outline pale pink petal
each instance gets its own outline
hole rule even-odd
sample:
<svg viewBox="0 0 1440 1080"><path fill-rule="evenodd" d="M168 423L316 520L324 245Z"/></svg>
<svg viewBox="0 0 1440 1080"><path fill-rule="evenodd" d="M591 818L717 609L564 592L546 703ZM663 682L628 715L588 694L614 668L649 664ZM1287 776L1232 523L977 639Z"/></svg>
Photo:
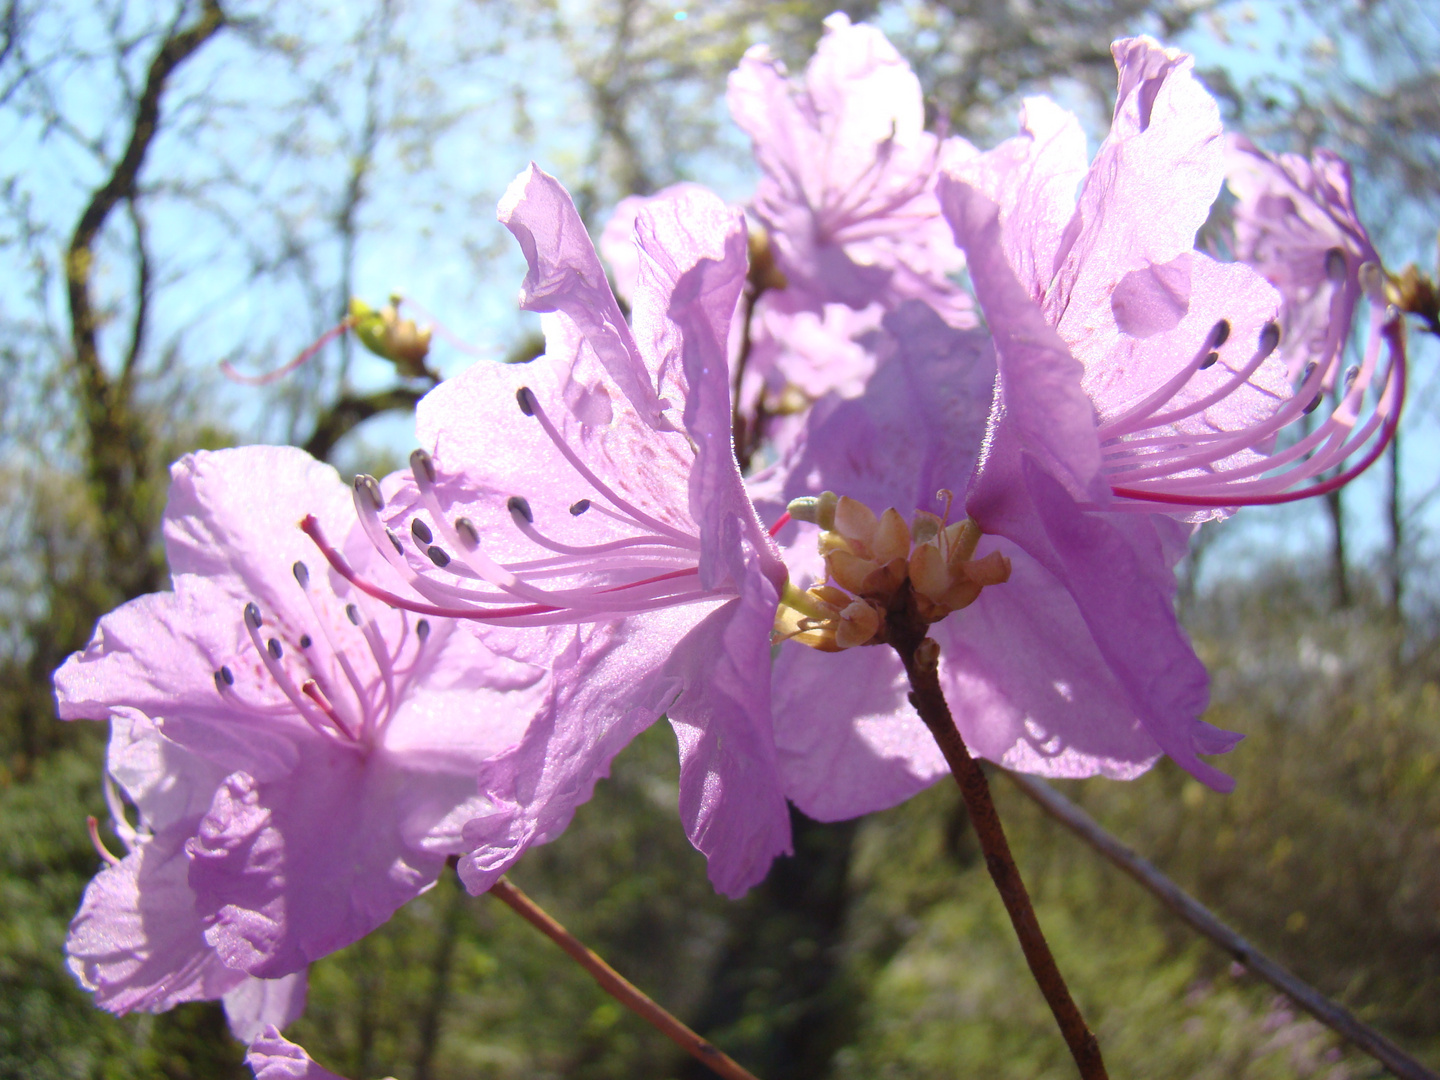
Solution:
<svg viewBox="0 0 1440 1080"><path fill-rule="evenodd" d="M307 973L303 971L277 979L261 979L249 977L223 996L222 1000L231 1033L242 1042L249 1043L262 1036L267 1028L282 1029L300 1017L305 1007L308 978Z"/></svg>

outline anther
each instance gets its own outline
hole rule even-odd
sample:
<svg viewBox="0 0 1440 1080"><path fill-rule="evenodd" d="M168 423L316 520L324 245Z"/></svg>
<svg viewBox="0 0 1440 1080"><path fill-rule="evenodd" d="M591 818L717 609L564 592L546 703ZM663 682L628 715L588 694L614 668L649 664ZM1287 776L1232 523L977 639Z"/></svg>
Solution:
<svg viewBox="0 0 1440 1080"><path fill-rule="evenodd" d="M374 511L378 512L385 506L378 481L373 476L366 474L357 474L354 478L354 488L357 494L364 496Z"/></svg>
<svg viewBox="0 0 1440 1080"><path fill-rule="evenodd" d="M392 529L386 526L385 533L392 544L397 554L403 555L403 547L398 537Z"/></svg>
<svg viewBox="0 0 1440 1080"><path fill-rule="evenodd" d="M1306 365L1303 371L1301 379L1302 382L1309 379L1318 368L1318 362L1312 361Z"/></svg>
<svg viewBox="0 0 1440 1080"><path fill-rule="evenodd" d="M428 639L431 629L430 624L427 619L422 618L417 622L415 630L418 639L422 642Z"/></svg>
<svg viewBox="0 0 1440 1080"><path fill-rule="evenodd" d="M523 519L528 524L534 524L534 515L526 499L520 496L512 495L507 501L507 508L514 517Z"/></svg>
<svg viewBox="0 0 1440 1080"><path fill-rule="evenodd" d="M585 513L591 507L591 501L588 499L581 499L569 506L569 513L573 516L577 517Z"/></svg>
<svg viewBox="0 0 1440 1080"><path fill-rule="evenodd" d="M422 449L415 449L410 456L412 471L418 475L423 474L426 480L431 484L435 483L437 474L434 465L433 459L429 453Z"/></svg>
<svg viewBox="0 0 1440 1080"><path fill-rule="evenodd" d="M1219 359L1219 352L1211 350L1205 357L1198 366L1198 370L1205 370L1214 365Z"/></svg>
<svg viewBox="0 0 1440 1080"><path fill-rule="evenodd" d="M280 642L276 639L272 638L267 643L267 648L271 656L277 660L281 659L283 654L283 650Z"/></svg>
<svg viewBox="0 0 1440 1080"><path fill-rule="evenodd" d="M302 634L299 640L299 645L302 650L310 648L312 640L309 634Z"/></svg>
<svg viewBox="0 0 1440 1080"><path fill-rule="evenodd" d="M1220 319L1213 327L1211 333L1211 349L1217 349L1224 345L1227 341L1231 331L1231 325L1227 319Z"/></svg>
<svg viewBox="0 0 1440 1080"><path fill-rule="evenodd" d="M479 546L480 539L478 531L472 521L467 517L461 517L455 519L454 526L456 532L467 547L473 549Z"/></svg>
<svg viewBox="0 0 1440 1080"><path fill-rule="evenodd" d="M1328 279L1333 283L1339 283L1345 279L1348 267L1344 252L1339 246L1328 249L1325 256L1325 272Z"/></svg>
<svg viewBox="0 0 1440 1080"><path fill-rule="evenodd" d="M438 546L432 546L426 550L427 556L431 559L432 563L439 568L443 568L448 565L451 560L450 556L443 549Z"/></svg>
<svg viewBox="0 0 1440 1080"><path fill-rule="evenodd" d="M1317 409L1321 403L1324 394L1317 393L1315 397L1306 405L1302 411L1302 415L1308 415Z"/></svg>
<svg viewBox="0 0 1440 1080"><path fill-rule="evenodd" d="M219 692L224 693L227 688L234 685L234 676L232 671L227 666L223 665L213 673L216 687Z"/></svg>
<svg viewBox="0 0 1440 1080"><path fill-rule="evenodd" d="M345 612L347 617L352 624L358 626L360 625L360 613L357 606L353 603L348 603L345 608Z"/></svg>
<svg viewBox="0 0 1440 1080"><path fill-rule="evenodd" d="M1275 321L1269 321L1263 327L1259 338L1258 351L1261 358L1269 356L1279 346L1281 335L1280 326Z"/></svg>
<svg viewBox="0 0 1440 1080"><path fill-rule="evenodd" d="M529 417L535 416L535 402L533 394L528 387L522 387L517 390L516 395L517 402L523 414Z"/></svg>
<svg viewBox="0 0 1440 1080"><path fill-rule="evenodd" d="M430 529L419 517L412 518L411 525L411 532L417 542L422 545L429 545L433 540L433 534Z"/></svg>
<svg viewBox="0 0 1440 1080"><path fill-rule="evenodd" d="M296 561L292 567L292 572L295 578L302 589L308 588L310 577L308 568L303 561Z"/></svg>
<svg viewBox="0 0 1440 1080"><path fill-rule="evenodd" d="M1344 393L1348 394L1360 374L1360 367L1357 365L1352 365L1346 370L1344 378Z"/></svg>
<svg viewBox="0 0 1440 1080"><path fill-rule="evenodd" d="M244 618L248 625L253 629L257 630L262 626L263 622L260 610L255 602L246 603L244 610Z"/></svg>

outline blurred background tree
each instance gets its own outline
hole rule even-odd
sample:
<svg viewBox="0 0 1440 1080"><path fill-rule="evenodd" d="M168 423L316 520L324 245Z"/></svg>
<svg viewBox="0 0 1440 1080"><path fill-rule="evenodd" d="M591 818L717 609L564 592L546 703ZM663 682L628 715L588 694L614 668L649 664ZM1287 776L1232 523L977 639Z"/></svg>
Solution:
<svg viewBox="0 0 1440 1080"><path fill-rule="evenodd" d="M0 530L0 1076L40 1077L246 1076L214 1004L116 1020L94 1008L63 967L64 929L96 864L83 815L106 815L99 784L105 731L55 722L48 676L110 607L165 584L156 531L170 461L189 450L257 440L295 442L349 470L390 468L408 448L410 410L434 379L363 352L347 334L285 379L259 390L224 379L219 362L253 375L276 369L344 317L350 296L412 295L496 359L534 356L536 324L512 309L521 266L492 212L502 188L531 156L564 180L593 227L619 198L692 178L742 200L752 179L748 147L724 114L723 79L747 46L763 40L799 71L830 3L547 2L521 9L485 0L311 4L7 0L0 9L0 245ZM1230 758L1238 794L1215 797L1165 763L1138 782L1069 784L1069 794L1266 949L1440 1067L1440 632L1432 570L1439 382L1429 344L1416 349L1416 391L1387 470L1326 504L1251 514L1208 535L1185 571L1188 620L1215 674L1214 721L1250 737ZM823 826L795 815L797 853L739 904L716 898L677 824L674 739L662 724L629 750L562 840L527 857L515 878L634 980L765 1078L1066 1076L1070 1067L989 888L959 800L947 785L866 821ZM1103 132L1114 81L1108 41L1141 30L1193 49L1233 120L1274 149L1334 147L1355 161L1366 215L1392 267L1433 258L1440 197L1440 34L1430 7L1411 0L1339 5L1053 0L1022 4L910 1L841 5L852 18L878 21L917 68L936 122L985 146L1008 133L1020 93L1051 91ZM299 1038L330 1066L357 1077L700 1077L700 1070L603 995L509 912L446 879L369 938L315 966ZM1005 816L1058 954L1118 1076L1353 1077L1381 1075L1201 943L999 781ZM471 360L438 340L430 362L444 376Z"/></svg>

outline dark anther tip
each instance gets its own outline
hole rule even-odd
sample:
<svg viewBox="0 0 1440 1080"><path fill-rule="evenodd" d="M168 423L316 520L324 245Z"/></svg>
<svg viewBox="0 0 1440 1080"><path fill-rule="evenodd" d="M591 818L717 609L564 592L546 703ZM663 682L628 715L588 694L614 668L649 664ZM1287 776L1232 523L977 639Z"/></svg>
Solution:
<svg viewBox="0 0 1440 1080"><path fill-rule="evenodd" d="M522 387L517 390L516 395L517 402L523 414L528 417L533 417L535 414L535 401L533 393L526 387Z"/></svg>
<svg viewBox="0 0 1440 1080"><path fill-rule="evenodd" d="M433 540L433 534L430 529L420 518L416 517L411 520L411 532L417 542L423 545L429 545Z"/></svg>
<svg viewBox="0 0 1440 1080"><path fill-rule="evenodd" d="M1346 391L1348 392L1360 375L1360 367L1357 365L1352 365L1346 370L1344 378L1344 383Z"/></svg>
<svg viewBox="0 0 1440 1080"><path fill-rule="evenodd" d="M299 645L302 650L307 649L312 645L312 640L309 634L302 634L299 640Z"/></svg>
<svg viewBox="0 0 1440 1080"><path fill-rule="evenodd" d="M1211 349L1217 349L1224 345L1230 335L1231 329L1231 325L1227 319L1220 319L1215 325L1212 330L1211 341Z"/></svg>
<svg viewBox="0 0 1440 1080"><path fill-rule="evenodd" d="M1308 415L1318 408L1323 398L1323 394L1317 394L1305 407L1302 411L1304 415Z"/></svg>
<svg viewBox="0 0 1440 1080"><path fill-rule="evenodd" d="M444 550L438 546L432 546L425 552L437 568L444 568L451 561L451 557Z"/></svg>
<svg viewBox="0 0 1440 1080"><path fill-rule="evenodd" d="M384 530L386 534L397 554L403 554L403 548L401 543L394 531L388 527Z"/></svg>
<svg viewBox="0 0 1440 1080"><path fill-rule="evenodd" d="M267 648L271 656L277 660L281 659L283 652L281 644L277 639L272 638L267 643Z"/></svg>
<svg viewBox="0 0 1440 1080"><path fill-rule="evenodd" d="M303 561L296 561L292 567L292 572L299 585L303 588L307 588L310 578L308 568Z"/></svg>
<svg viewBox="0 0 1440 1080"><path fill-rule="evenodd" d="M357 494L363 495L373 510L377 512L383 508L384 502L378 481L373 476L366 474L357 474L354 478L354 488Z"/></svg>
<svg viewBox="0 0 1440 1080"><path fill-rule="evenodd" d="M359 625L361 620L358 607L353 603L348 603L345 609L346 616L353 625Z"/></svg>
<svg viewBox="0 0 1440 1080"><path fill-rule="evenodd" d="M410 454L410 462L413 470L418 480L422 475L428 483L433 484L436 479L436 472L433 459L429 453L422 449L417 448Z"/></svg>
<svg viewBox="0 0 1440 1080"><path fill-rule="evenodd" d="M260 610L255 602L246 603L244 610L244 616L245 620L250 627L257 630L263 625L263 621Z"/></svg>
<svg viewBox="0 0 1440 1080"><path fill-rule="evenodd" d="M223 693L226 688L234 685L234 675L227 665L222 665L214 674L216 689Z"/></svg>
<svg viewBox="0 0 1440 1080"><path fill-rule="evenodd" d="M569 511L572 516L579 516L585 513L591 507L591 501L588 499L581 499L570 506Z"/></svg>
<svg viewBox="0 0 1440 1080"><path fill-rule="evenodd" d="M467 517L461 516L454 521L454 529L461 538L462 542L472 549L479 546L479 536L478 531L472 521Z"/></svg>
<svg viewBox="0 0 1440 1080"><path fill-rule="evenodd" d="M1325 257L1325 272L1328 279L1333 283L1338 283L1344 280L1348 272L1348 265L1345 254L1342 248L1336 246L1327 250Z"/></svg>
<svg viewBox="0 0 1440 1080"><path fill-rule="evenodd" d="M1278 347L1281 337L1280 327L1276 322L1272 321L1266 323L1262 329L1259 340L1259 351L1262 356L1268 356Z"/></svg>
<svg viewBox="0 0 1440 1080"><path fill-rule="evenodd" d="M517 495L511 495L507 501L507 507L512 515L524 519L527 524L533 524L534 520L533 513L526 499Z"/></svg>
<svg viewBox="0 0 1440 1080"><path fill-rule="evenodd" d="M1219 358L1219 353L1212 350L1206 356L1199 365L1199 370L1206 370L1217 362Z"/></svg>
<svg viewBox="0 0 1440 1080"><path fill-rule="evenodd" d="M431 628L428 620L421 618L416 625L416 635L422 642L428 639Z"/></svg>

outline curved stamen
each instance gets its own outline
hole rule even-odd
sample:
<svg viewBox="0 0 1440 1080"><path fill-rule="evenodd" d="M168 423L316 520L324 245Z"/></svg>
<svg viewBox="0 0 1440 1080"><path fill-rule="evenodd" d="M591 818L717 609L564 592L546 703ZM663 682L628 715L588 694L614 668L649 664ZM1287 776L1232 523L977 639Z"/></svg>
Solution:
<svg viewBox="0 0 1440 1080"><path fill-rule="evenodd" d="M265 642L260 638L259 630L263 624L257 604L251 602L245 606L243 621L248 634L262 662L274 680L276 684L309 724L319 732L326 733L330 731L325 722L329 718L333 723L335 718L322 712L317 715L311 700L295 687L288 674ZM346 737L353 740L351 732L343 724L339 726Z"/></svg>
<svg viewBox="0 0 1440 1080"><path fill-rule="evenodd" d="M539 604L501 608L444 608L397 595L360 577L339 552L328 543L315 515L307 515L301 525L335 570L365 594L395 607L433 616L515 626L537 626L602 620L616 615L713 599L725 595L724 590L694 590L670 592L668 583L698 576L698 566L672 570L643 580L616 585L584 595L580 598L591 603L585 607Z"/></svg>
<svg viewBox="0 0 1440 1080"><path fill-rule="evenodd" d="M635 523L648 527L683 543L693 543L695 538L649 515L618 495L611 487L603 482L580 458L564 439L546 414L533 393L528 387L522 387L517 393L517 399L523 412L537 420L548 437L573 468L618 509L632 517Z"/></svg>
<svg viewBox="0 0 1440 1080"><path fill-rule="evenodd" d="M1226 490L1226 474L1205 478L1223 493L1209 494L1117 486L1112 488L1115 494L1127 498L1168 505L1204 507L1228 507L1242 505L1273 505L1321 495L1340 488L1361 474L1383 454L1393 438L1400 418L1406 393L1407 361L1403 338L1404 326L1387 312L1377 335L1386 338L1392 361L1382 385L1381 396L1368 420L1353 437L1343 442L1334 452L1325 455L1326 467L1349 456L1368 440L1380 422L1380 435L1357 463L1327 479L1297 490L1283 490L1288 486L1315 474L1318 470L1306 462L1276 477L1238 483ZM1344 400L1349 403L1359 388L1357 379L1357 385Z"/></svg>

